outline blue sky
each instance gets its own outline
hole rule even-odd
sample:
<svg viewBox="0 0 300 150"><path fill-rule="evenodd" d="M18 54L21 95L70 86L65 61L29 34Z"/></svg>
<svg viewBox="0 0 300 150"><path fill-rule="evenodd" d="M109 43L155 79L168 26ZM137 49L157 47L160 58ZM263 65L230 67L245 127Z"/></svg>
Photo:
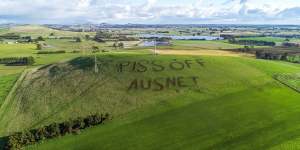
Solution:
<svg viewBox="0 0 300 150"><path fill-rule="evenodd" d="M205 24L209 23L216 24L300 24L300 0L0 0L0 23L31 23L35 24L54 23L66 24L95 23L116 23L120 24L131 23L164 24L174 23L179 24Z"/></svg>

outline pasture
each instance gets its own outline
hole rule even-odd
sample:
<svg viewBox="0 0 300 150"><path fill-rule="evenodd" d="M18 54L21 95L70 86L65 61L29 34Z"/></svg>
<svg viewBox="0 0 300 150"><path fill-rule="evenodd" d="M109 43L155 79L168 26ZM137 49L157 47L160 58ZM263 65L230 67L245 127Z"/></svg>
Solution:
<svg viewBox="0 0 300 150"><path fill-rule="evenodd" d="M165 49L180 50L184 49L185 50L202 50L200 49L209 50L219 50L234 49L241 48L244 46L233 44L231 44L224 40L218 41L209 41L185 40L173 40L172 42L172 46L164 46L159 48L161 49Z"/></svg>
<svg viewBox="0 0 300 150"><path fill-rule="evenodd" d="M238 38L238 40L250 40L263 41L270 42L281 43L285 41L286 39L285 38L273 37L252 37L250 38Z"/></svg>
<svg viewBox="0 0 300 150"><path fill-rule="evenodd" d="M9 93L15 82L18 79L19 75L20 74L14 74L10 75L0 75L0 106L1 106L8 93Z"/></svg>
<svg viewBox="0 0 300 150"><path fill-rule="evenodd" d="M242 57L188 56L176 56L172 55L158 56L139 54L104 54L98 55L99 65L114 63L106 66L100 72L95 74L94 69L93 57L81 57L65 63L60 63L45 67L28 74L7 106L8 110L1 116L0 134L4 135L16 131L33 128L64 120L97 112L101 113L108 112L115 118L104 126L88 129L78 136L69 136L44 142L44 143L28 147L28 149L84 149L89 148L118 149L120 145L127 149L154 149L158 148L165 149L173 149L177 147L185 149L217 149L221 148L232 149L249 149L254 147L258 149L270 148L282 142L287 142L291 137L297 137L300 133L296 132L299 126L293 124L299 121L296 116L300 114L300 110L294 107L300 106L298 102L299 94L273 79L272 75L279 73L299 73L299 65L281 62L274 62ZM152 89L138 89L131 91L126 91L134 79L144 80L155 79L162 84L162 77L191 77L198 76L197 85L193 85L192 80L183 80L185 87L178 86L156 91ZM143 67L132 70L134 62L147 62L154 61L166 69L160 72L155 71L150 64L146 65L148 71L143 72ZM181 70L173 70L167 67L175 60L180 63L190 59L191 66ZM116 71L113 66L121 62L125 67L122 73ZM282 128L288 128L291 130L278 132ZM198 64L195 60L201 60L203 66Z"/></svg>
<svg viewBox="0 0 300 150"><path fill-rule="evenodd" d="M41 50L36 50L36 44L0 44L0 57L13 57L30 56L34 57L36 62L33 66L8 66L0 65L0 137L21 131L37 128L57 122L63 122L97 113L101 114L110 113L113 119L103 125L86 129L76 135L69 135L25 147L29 150L64 149L68 150L103 149L116 150L121 148L133 150L148 149L206 149L251 150L255 149L270 150L298 148L300 133L300 94L293 88L299 88L299 79L300 65L286 62L254 59L252 55L227 51L245 47L241 45L231 44L226 40L214 41L203 41L181 40L173 41L171 46L158 47L158 55L153 55L153 47L144 48L135 46L138 42L124 42L125 49L112 48L113 42L100 43L84 39L79 43L72 39L44 39L45 47ZM18 26L1 32L13 32L35 37L40 36L48 37L52 32L56 36L73 36L84 37L83 33L55 30L40 26ZM276 38L249 38L247 39L281 42L286 39ZM65 53L38 54L38 51L54 52L65 51ZM138 28L126 31L139 33ZM93 53L93 46L98 47L98 51ZM170 29L170 34L179 32ZM0 138L0 150L3 142ZM92 36L96 33L87 33Z"/></svg>
<svg viewBox="0 0 300 150"><path fill-rule="evenodd" d="M59 101L55 97L47 102L38 102L40 107L48 107L48 116L46 111L41 114L32 114L37 108L31 105L33 100L40 99L47 95L40 95L34 90L29 89L29 93L39 98L28 97L26 100L28 104L22 104L31 111L23 111L23 115L11 121L8 125L12 127L37 126L62 118L75 117L74 113L80 115L88 111L109 111L104 108L109 107L115 117L112 121L103 126L88 129L81 134L75 136L71 135L61 138L47 141L43 143L27 147L27 149L117 149L121 146L125 149L229 149L270 149L279 147L283 144L295 141L300 135L298 122L300 113L299 93L273 79L273 75L279 73L299 73L299 65L281 62L274 62L240 57L188 56L159 56L155 57L142 55L138 57L134 55L111 55L107 56L99 56L99 60L114 60L118 62L145 60L159 60L165 66L174 59L178 61L189 60L200 58L204 63L203 67L177 71L167 70L161 73L149 72L144 73L134 72L124 72L124 74L114 74L109 70L101 76L109 82L97 81L98 76L90 75L88 79L80 78L86 83L100 84L105 87L92 86L88 91L93 94L85 94L79 99L72 99L68 93L64 93L62 100L70 102L66 107L59 107ZM194 87L176 88L155 92L147 90L133 91L122 94L132 79L137 78L142 79L152 77L183 76L191 76L194 75L199 76L198 85ZM75 82L74 78L79 77L81 72L71 78L56 75L55 81L63 81L66 86L71 84L70 81ZM57 92L65 88L57 82L52 85ZM87 63L83 63L86 59L80 59L81 63L86 64L79 67L89 68ZM42 122L33 118L42 118L43 114L47 116ZM32 84L40 88L37 84L43 80L32 82ZM50 84L41 91L47 90ZM54 111L59 108L65 108L58 111ZM83 88L79 82L78 86ZM20 118L29 118L24 120Z"/></svg>

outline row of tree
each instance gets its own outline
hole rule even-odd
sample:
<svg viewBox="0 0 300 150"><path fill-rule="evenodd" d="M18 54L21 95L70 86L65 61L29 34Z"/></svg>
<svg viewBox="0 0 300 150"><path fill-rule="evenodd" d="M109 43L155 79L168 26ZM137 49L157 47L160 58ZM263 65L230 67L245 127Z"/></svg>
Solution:
<svg viewBox="0 0 300 150"><path fill-rule="evenodd" d="M294 54L286 52L273 52L267 51L269 52L260 51L256 51L256 58L259 59L276 60L286 61L294 63L300 63L300 55L298 54Z"/></svg>
<svg viewBox="0 0 300 150"><path fill-rule="evenodd" d="M83 129L94 126L102 124L104 124L105 121L110 119L110 115L106 113L107 114L101 114L91 115L84 118L78 118L74 120L64 122L60 123L55 123L35 129L29 130L30 131L19 132L11 135L7 137L5 137L6 144L5 145L5 149L7 150L16 149L20 149L25 146L28 145L34 144L43 140L47 139L51 139L57 137L64 136L64 135L73 133L77 134Z"/></svg>
<svg viewBox="0 0 300 150"><path fill-rule="evenodd" d="M30 36L22 36L18 34L14 33L6 33L8 34L0 35L0 39L6 39L15 40L20 43L32 43L34 42L45 41L43 37L41 36L38 37L34 39Z"/></svg>
<svg viewBox="0 0 300 150"><path fill-rule="evenodd" d="M287 61L288 59L288 53L282 53L274 52L270 52L256 51L256 57L257 59L261 59L276 60L280 60Z"/></svg>
<svg viewBox="0 0 300 150"><path fill-rule="evenodd" d="M285 42L281 44L283 45L281 46L286 47L295 47L296 48L300 47L300 44L297 43Z"/></svg>
<svg viewBox="0 0 300 150"><path fill-rule="evenodd" d="M34 58L31 56L27 57L12 57L0 58L0 64L11 65L15 66L14 65L20 66L18 65L33 65L35 62Z"/></svg>
<svg viewBox="0 0 300 150"><path fill-rule="evenodd" d="M66 51L64 50L51 51L47 51L43 50L44 51L38 51L37 54L57 54L66 53Z"/></svg>
<svg viewBox="0 0 300 150"><path fill-rule="evenodd" d="M229 41L228 39L229 43L234 44L245 45L249 45L264 46L276 46L276 43L274 42L265 41L255 40L237 40L233 38L234 39L229 39Z"/></svg>

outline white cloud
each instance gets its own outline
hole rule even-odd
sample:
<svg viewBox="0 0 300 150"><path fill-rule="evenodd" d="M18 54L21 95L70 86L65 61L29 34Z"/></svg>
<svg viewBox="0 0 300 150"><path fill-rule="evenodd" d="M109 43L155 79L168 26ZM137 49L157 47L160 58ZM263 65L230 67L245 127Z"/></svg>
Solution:
<svg viewBox="0 0 300 150"><path fill-rule="evenodd" d="M25 0L0 0L0 20L5 20L5 22L36 23L79 23L90 22L99 23L103 22L116 23L125 23L129 22L138 23L220 23L271 23L280 20L287 20L293 23L300 23L299 19L294 21L286 17L291 17L300 18L300 0L286 0L282 1L266 0L184 0L186 1L178 0L93 0Z"/></svg>

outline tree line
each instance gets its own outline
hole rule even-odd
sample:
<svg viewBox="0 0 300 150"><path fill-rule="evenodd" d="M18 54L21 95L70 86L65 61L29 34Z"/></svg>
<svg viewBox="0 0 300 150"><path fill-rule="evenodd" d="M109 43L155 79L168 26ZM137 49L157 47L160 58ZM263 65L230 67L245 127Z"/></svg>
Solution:
<svg viewBox="0 0 300 150"><path fill-rule="evenodd" d="M50 139L66 135L67 134L76 134L80 133L80 130L94 126L102 124L111 118L109 114L107 113L105 114L97 114L88 116L84 118L79 117L79 118L73 120L67 121L60 123L53 123L47 126L45 126L27 131L19 132L15 133L4 138L5 140L5 144L4 149L7 150L16 149L20 149L25 146L37 143L41 141L46 139Z"/></svg>
<svg viewBox="0 0 300 150"><path fill-rule="evenodd" d="M292 54L287 52L273 52L267 51L269 52L263 51L256 51L256 53L255 54L257 59L262 59L273 60L277 60L286 61L294 63L300 63L300 60L299 55Z"/></svg>
<svg viewBox="0 0 300 150"><path fill-rule="evenodd" d="M12 57L0 58L0 64L10 65L14 66L15 65L31 65L35 63L35 61L33 57L31 56L27 57Z"/></svg>
<svg viewBox="0 0 300 150"><path fill-rule="evenodd" d="M274 42L263 41L257 40L237 40L233 38L234 39L229 39L229 41L228 39L229 43L234 44L245 45L249 45L264 46L276 46L276 43Z"/></svg>
<svg viewBox="0 0 300 150"><path fill-rule="evenodd" d="M56 51L38 51L37 54L55 54L66 53L66 51L64 50L58 50Z"/></svg>

